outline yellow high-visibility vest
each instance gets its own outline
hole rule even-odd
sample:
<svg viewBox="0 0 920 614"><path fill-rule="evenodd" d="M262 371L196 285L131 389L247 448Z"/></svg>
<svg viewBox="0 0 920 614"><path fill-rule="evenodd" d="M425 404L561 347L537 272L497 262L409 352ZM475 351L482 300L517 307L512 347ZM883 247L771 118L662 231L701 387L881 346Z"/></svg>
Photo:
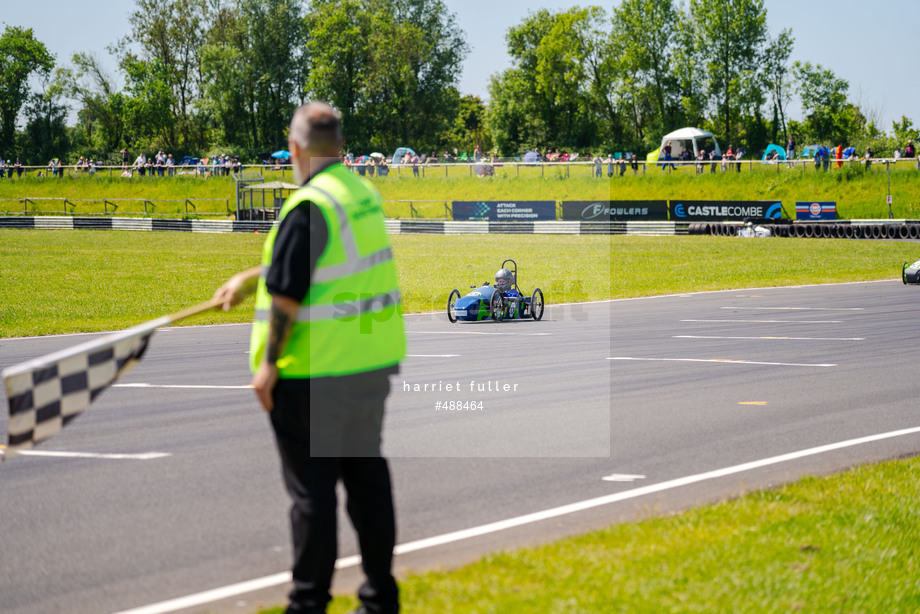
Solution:
<svg viewBox="0 0 920 614"><path fill-rule="evenodd" d="M405 357L406 345L395 266L389 239L385 230L381 196L371 183L353 174L341 164L336 164L319 173L287 199L279 214L280 221L301 202L308 201L315 203L324 216L329 231L327 245L316 266L308 293L303 302L283 352L277 363L281 378L304 378L347 375L379 369L397 364ZM263 359L268 339L268 320L271 301L263 275L258 284L256 299L256 313L251 339L250 365L254 372ZM263 265L266 272L270 268L278 225L269 233L263 249Z"/></svg>

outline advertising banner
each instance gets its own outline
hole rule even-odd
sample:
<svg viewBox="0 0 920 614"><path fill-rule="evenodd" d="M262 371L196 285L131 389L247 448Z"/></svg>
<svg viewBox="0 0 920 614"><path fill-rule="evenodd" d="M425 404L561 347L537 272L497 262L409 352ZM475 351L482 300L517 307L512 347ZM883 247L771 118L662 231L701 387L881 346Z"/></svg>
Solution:
<svg viewBox="0 0 920 614"><path fill-rule="evenodd" d="M758 201L694 201L673 199L669 201L671 221L684 221L688 222L707 221L741 221L746 218L782 219L782 202L772 200Z"/></svg>
<svg viewBox="0 0 920 614"><path fill-rule="evenodd" d="M568 201L562 202L562 220L594 221L617 221L640 220L648 221L668 219L668 209L666 200L650 200L620 201L599 200L595 201Z"/></svg>
<svg viewBox="0 0 920 614"><path fill-rule="evenodd" d="M536 221L555 220L555 201L452 201L452 216L454 221L502 221L506 222L521 221L531 222Z"/></svg>
<svg viewBox="0 0 920 614"><path fill-rule="evenodd" d="M836 213L836 202L796 202L796 220L808 220L812 221L823 220L834 220L837 218Z"/></svg>

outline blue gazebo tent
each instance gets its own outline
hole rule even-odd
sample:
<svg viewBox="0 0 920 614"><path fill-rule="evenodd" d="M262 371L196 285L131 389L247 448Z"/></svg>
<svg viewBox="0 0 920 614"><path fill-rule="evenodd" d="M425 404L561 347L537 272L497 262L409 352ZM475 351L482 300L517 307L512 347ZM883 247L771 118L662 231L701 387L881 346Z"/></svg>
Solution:
<svg viewBox="0 0 920 614"><path fill-rule="evenodd" d="M820 149L824 148L824 146L819 144L812 144L804 147L802 151L801 158L813 158Z"/></svg>
<svg viewBox="0 0 920 614"><path fill-rule="evenodd" d="M776 152L775 160L780 161L778 160L786 161L786 153L784 149L778 145L774 144L769 144L764 153L762 157L762 161L766 163L771 155Z"/></svg>

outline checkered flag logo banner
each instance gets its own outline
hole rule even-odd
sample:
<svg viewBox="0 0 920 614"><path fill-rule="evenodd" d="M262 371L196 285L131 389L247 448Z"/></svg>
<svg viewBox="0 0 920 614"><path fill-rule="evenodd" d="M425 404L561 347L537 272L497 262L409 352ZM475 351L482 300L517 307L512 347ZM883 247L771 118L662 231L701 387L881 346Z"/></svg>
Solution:
<svg viewBox="0 0 920 614"><path fill-rule="evenodd" d="M156 328L170 323L169 317L165 317L5 369L2 373L9 404L8 444L1 459L7 459L54 435L88 407L99 395L141 359Z"/></svg>

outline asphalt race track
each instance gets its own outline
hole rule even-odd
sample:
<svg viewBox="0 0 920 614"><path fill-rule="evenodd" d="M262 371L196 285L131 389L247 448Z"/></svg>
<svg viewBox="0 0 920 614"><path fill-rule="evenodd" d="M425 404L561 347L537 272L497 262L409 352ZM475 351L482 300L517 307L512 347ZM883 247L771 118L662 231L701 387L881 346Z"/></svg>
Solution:
<svg viewBox="0 0 920 614"><path fill-rule="evenodd" d="M919 376L915 367L920 290L894 281L702 293L578 305L549 305L543 322L449 323L442 314L407 317L410 355L393 384L385 435L397 496L400 570L459 564L490 551L543 541L616 522L671 511L814 474L833 472L859 463L920 452ZM246 612L283 601L290 554L285 497L270 428L247 384L248 325L165 329L157 332L145 359L71 426L32 453L0 464L0 611L5 613ZM7 366L86 340L86 335L0 340L0 365ZM358 579L353 533L342 517L339 589L349 589ZM250 580L260 580L249 587L174 603L162 603ZM477 409L434 409L438 401L476 401ZM491 382L495 388L479 392L475 384Z"/></svg>

